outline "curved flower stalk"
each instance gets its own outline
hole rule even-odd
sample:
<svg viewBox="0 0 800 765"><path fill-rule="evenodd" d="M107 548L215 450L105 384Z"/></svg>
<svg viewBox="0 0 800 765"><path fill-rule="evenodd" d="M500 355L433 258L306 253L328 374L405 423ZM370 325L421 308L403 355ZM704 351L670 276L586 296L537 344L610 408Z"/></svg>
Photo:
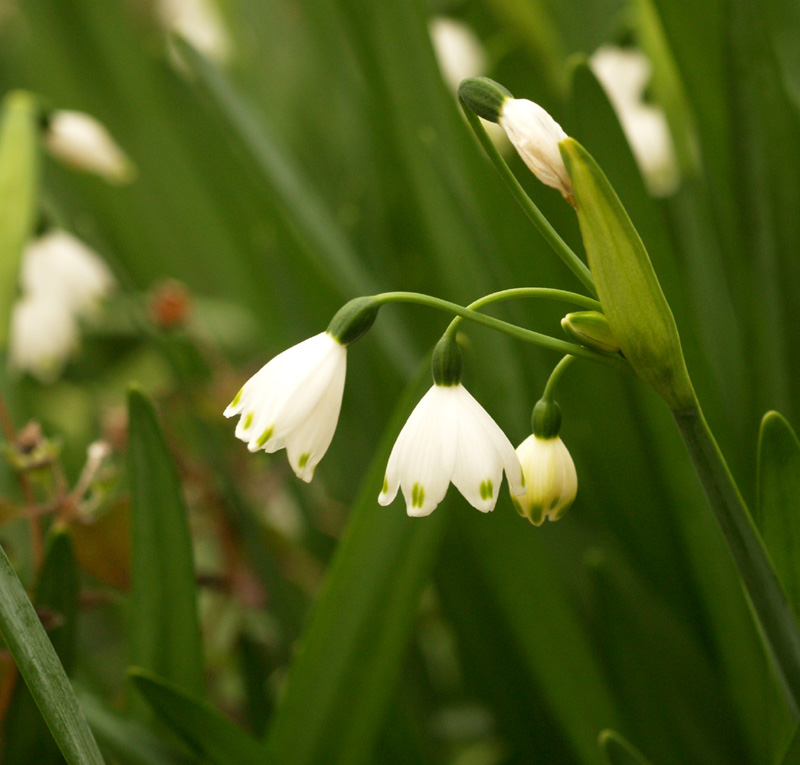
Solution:
<svg viewBox="0 0 800 765"><path fill-rule="evenodd" d="M109 183L119 184L129 182L135 175L135 166L111 136L105 126L93 117L83 112L68 110L55 110L47 118L47 125L44 137L45 146L56 159L73 168L100 176Z"/></svg>
<svg viewBox="0 0 800 765"><path fill-rule="evenodd" d="M420 517L429 515L443 499L451 481L473 507L483 512L492 511L496 505L498 489L505 471L512 494L521 494L524 490L522 471L511 443L493 419L461 384L461 351L456 341L446 334L435 348L433 359L434 384L417 405L400 433L390 455L383 486L378 499L380 505L389 505L400 488L406 501L408 516Z"/></svg>
<svg viewBox="0 0 800 765"><path fill-rule="evenodd" d="M246 442L251 453L262 449L269 453L285 448L291 466L297 476L307 482L311 481L315 468L326 452L333 438L340 412L346 372L346 347L326 331L312 337L277 355L248 380L224 412L225 417L241 415L235 431L236 437Z"/></svg>

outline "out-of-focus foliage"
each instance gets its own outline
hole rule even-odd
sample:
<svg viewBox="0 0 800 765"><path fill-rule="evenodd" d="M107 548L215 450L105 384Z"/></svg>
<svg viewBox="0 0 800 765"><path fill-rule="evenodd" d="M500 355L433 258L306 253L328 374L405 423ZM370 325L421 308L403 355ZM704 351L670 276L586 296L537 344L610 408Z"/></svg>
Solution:
<svg viewBox="0 0 800 765"><path fill-rule="evenodd" d="M792 43L798 12L792 0L631 0L491 0L379 2L372 0L196 0L221 26L199 53L169 35L157 0L0 0L0 94L6 98L0 137L0 286L5 326L23 242L41 225L28 211L34 194L42 222L68 229L101 253L120 284L100 315L82 325L80 346L57 383L45 385L0 364L0 390L8 408L0 474L0 541L37 607L107 762L145 762L545 762L770 763L790 748L793 726L724 543L666 407L631 377L577 360L559 387L564 437L578 469L579 495L564 519L535 528L516 514L504 489L493 514L476 513L454 490L430 518L409 519L399 501L383 509L376 502L392 440L428 381L419 372L450 317L414 306L384 306L373 330L351 348L340 426L310 485L295 479L283 454L248 453L221 412L250 375L276 353L324 329L339 305L359 294L393 289L422 291L464 304L492 290L524 285L581 290L516 205L476 142L440 73L428 29L434 14L466 21L486 50L487 75L542 105L597 159L643 238L677 323L697 396L772 550L795 526L785 498L796 497L797 443L783 418L761 419L768 408L800 423L800 260L800 64ZM664 198L650 196L611 104L586 61L601 43L641 46L654 66L646 97L665 109L678 157L680 184ZM558 357L464 324L464 381L516 445L530 433L530 411ZM85 111L103 122L138 169L133 182L115 187L28 150L33 122L19 103ZM7 653L0 662L0 714L6 763L60 762ZM515 174L564 239L581 254L575 211L509 155ZM530 300L491 308L500 317L560 337L561 306ZM789 592L796 597L795 549L775 547L775 562ZM101 438L111 453L94 464L85 449ZM19 149L5 150L11 128Z"/></svg>

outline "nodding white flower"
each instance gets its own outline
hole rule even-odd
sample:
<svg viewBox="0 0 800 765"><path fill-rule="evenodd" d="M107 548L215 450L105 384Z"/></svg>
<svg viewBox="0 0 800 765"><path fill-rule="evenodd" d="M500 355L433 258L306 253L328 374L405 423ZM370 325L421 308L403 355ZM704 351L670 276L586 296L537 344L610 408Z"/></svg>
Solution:
<svg viewBox="0 0 800 765"><path fill-rule="evenodd" d="M560 437L544 438L531 434L516 450L525 479L525 492L520 496L512 496L512 500L519 513L527 518L535 525L541 525L547 517L554 522L564 515L571 505L577 493L577 475L572 458Z"/></svg>
<svg viewBox="0 0 800 765"><path fill-rule="evenodd" d="M651 74L651 65L646 55L637 49L603 45L593 53L589 61L592 70L606 92L613 106L644 179L651 193L657 196L665 196L675 191L679 181L678 168L673 144L665 114L661 109L644 101L644 93Z"/></svg>
<svg viewBox="0 0 800 765"><path fill-rule="evenodd" d="M482 75L487 69L486 55L479 39L470 27L463 22L444 16L436 16L430 20L428 27L436 57L444 79L450 88L455 92L463 79Z"/></svg>
<svg viewBox="0 0 800 765"><path fill-rule="evenodd" d="M218 5L212 0L157 0L155 10L160 22L167 30L175 32L183 36L199 51L218 63L223 64L227 63L231 56L233 46L230 35L221 15Z"/></svg>
<svg viewBox="0 0 800 765"><path fill-rule="evenodd" d="M383 487L378 499L382 506L393 501L400 487L406 502L408 515L417 517L429 515L444 497L451 481L473 507L484 512L492 511L496 503L498 491L505 471L512 494L521 494L524 488L521 468L511 443L491 417L460 383L452 385L434 385L419 402L401 431L390 455Z"/></svg>
<svg viewBox="0 0 800 765"><path fill-rule="evenodd" d="M111 136L105 126L93 117L83 112L68 110L56 110L49 115L44 138L46 148L56 159L73 168L98 175L108 182L117 184L131 181L135 173L135 167Z"/></svg>
<svg viewBox="0 0 800 765"><path fill-rule="evenodd" d="M568 136L558 123L539 105L526 99L506 98L502 104L498 121L525 163L541 182L560 191L566 200L571 200L573 195L572 183L561 156L558 144Z"/></svg>
<svg viewBox="0 0 800 765"><path fill-rule="evenodd" d="M76 316L92 317L103 298L111 292L114 286L114 279L108 267L97 254L81 241L66 231L55 229L32 241L27 247L23 255L20 280L25 294L47 296L51 301L59 303Z"/></svg>
<svg viewBox="0 0 800 765"><path fill-rule="evenodd" d="M78 346L78 328L76 319L66 304L47 295L34 293L26 296L16 302L12 312L9 343L9 365L18 372L28 372L44 383L54 382L60 374L67 360Z"/></svg>
<svg viewBox="0 0 800 765"><path fill-rule="evenodd" d="M246 382L224 413L226 417L241 415L235 431L236 437L246 442L251 453L262 449L270 454L285 447L290 464L297 476L308 483L312 479L315 468L326 452L332 440L340 412L346 371L346 347L326 330L288 349L271 360Z"/></svg>

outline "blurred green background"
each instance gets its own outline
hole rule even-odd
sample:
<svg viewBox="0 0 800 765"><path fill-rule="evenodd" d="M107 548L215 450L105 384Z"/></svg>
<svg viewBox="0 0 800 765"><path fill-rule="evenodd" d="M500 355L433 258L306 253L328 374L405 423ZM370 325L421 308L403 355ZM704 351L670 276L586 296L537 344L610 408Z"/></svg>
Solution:
<svg viewBox="0 0 800 765"><path fill-rule="evenodd" d="M426 357L449 317L409 305L384 307L374 330L352 348L341 418L333 444L309 486L295 479L283 455L249 454L220 413L245 379L276 353L323 329L338 307L353 296L391 289L420 291L462 303L513 285L580 288L523 215L478 146L438 68L427 24L443 14L467 23L486 49L486 72L516 94L544 105L601 163L645 241L677 320L698 396L749 504L756 505L757 427L766 409L777 409L796 425L799 413L800 167L800 10L793 0L479 0L426 4L420 0L221 0L216 7L228 43L219 62L190 54L170 39L154 2L130 0L6 0L0 4L0 93L27 88L53 107L83 110L102 120L139 169L134 183L116 188L43 159L41 208L101 253L121 284L101 323L85 331L81 351L52 386L2 371L2 387L18 428L34 418L58 444L64 482L76 482L88 442L104 436L113 446L91 519L66 523L80 595L65 624L75 638L67 668L108 762L604 763L598 733L613 728L655 763L769 763L785 749L792 727L731 561L666 407L637 381L586 363L575 364L559 388L564 437L579 471L579 496L565 519L536 529L518 517L504 493L492 515L478 514L453 490L430 518L409 520L400 501L381 509L376 501L392 439L428 383ZM677 152L681 184L665 198L649 195L611 106L585 61L599 45L638 43L654 65L647 97L665 109ZM529 434L529 413L557 357L466 326L465 383L516 444ZM6 762L59 762L43 723L15 683L0 678ZM177 465L184 504L156 468L125 456L126 387L133 380L154 399L167 446L140 421L136 446ZM509 155L516 175L571 247L582 251L574 211ZM559 337L562 306L529 302L493 308L493 314ZM26 524L17 518L2 526L3 543L28 589L38 587ZM153 310L176 279L190 306L182 326L164 329ZM164 565L188 549L177 520L186 506L197 574ZM182 706L147 674L125 679L130 664L149 670L203 703ZM11 505L22 501L12 468L0 472L0 492ZM54 468L35 478L43 508L58 489ZM175 657L197 656L189 670Z"/></svg>

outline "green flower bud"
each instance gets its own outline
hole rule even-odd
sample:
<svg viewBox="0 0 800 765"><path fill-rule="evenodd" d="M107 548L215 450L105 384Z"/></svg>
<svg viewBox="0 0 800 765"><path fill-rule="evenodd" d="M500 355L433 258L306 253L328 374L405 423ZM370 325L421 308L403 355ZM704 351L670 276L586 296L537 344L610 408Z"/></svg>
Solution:
<svg viewBox="0 0 800 765"><path fill-rule="evenodd" d="M359 297L348 302L335 314L326 331L344 346L349 346L367 332L375 321L380 305L373 297Z"/></svg>
<svg viewBox="0 0 800 765"><path fill-rule="evenodd" d="M584 148L571 137L560 141L560 150L573 184L575 202L583 241L599 298L610 328L622 352L638 376L647 383L663 398L673 411L681 411L694 407L696 399L686 367L674 318L657 278L644 245L623 206L603 172Z"/></svg>
<svg viewBox="0 0 800 765"><path fill-rule="evenodd" d="M461 100L478 116L491 122L498 123L504 102L513 96L507 89L498 83L485 77L463 79L458 89L458 94Z"/></svg>
<svg viewBox="0 0 800 765"><path fill-rule="evenodd" d="M620 347L611 330L605 315L597 311L584 311L567 314L561 321L562 329L569 338L581 345L603 353L615 353L620 351Z"/></svg>
<svg viewBox="0 0 800 765"><path fill-rule="evenodd" d="M444 335L435 346L432 357L432 371L434 382L437 386L450 387L460 384L463 363L461 348L456 340L448 335Z"/></svg>

